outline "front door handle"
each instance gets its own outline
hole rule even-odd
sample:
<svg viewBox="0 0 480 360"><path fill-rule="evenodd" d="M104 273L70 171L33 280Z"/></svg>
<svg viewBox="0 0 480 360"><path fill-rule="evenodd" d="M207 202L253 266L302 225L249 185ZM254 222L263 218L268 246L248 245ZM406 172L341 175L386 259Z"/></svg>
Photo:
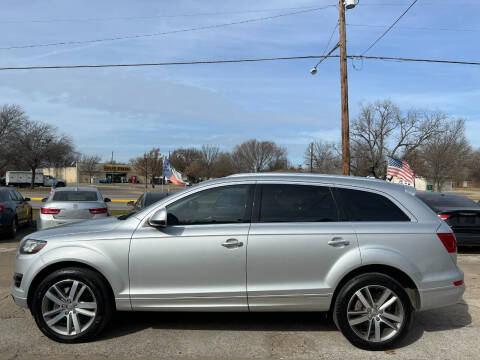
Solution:
<svg viewBox="0 0 480 360"><path fill-rule="evenodd" d="M230 248L234 248L241 247L243 246L243 242L237 240L237 239L232 238L225 241L225 242L221 244L223 247Z"/></svg>
<svg viewBox="0 0 480 360"><path fill-rule="evenodd" d="M349 241L339 237L336 237L334 238L328 242L328 245L333 246L339 246L337 247L343 246L347 246L351 243Z"/></svg>

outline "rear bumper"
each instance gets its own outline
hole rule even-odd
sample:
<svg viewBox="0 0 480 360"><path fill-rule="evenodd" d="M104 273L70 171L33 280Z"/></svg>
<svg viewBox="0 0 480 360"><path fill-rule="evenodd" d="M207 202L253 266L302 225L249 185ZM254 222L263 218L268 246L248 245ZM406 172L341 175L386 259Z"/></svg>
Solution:
<svg viewBox="0 0 480 360"><path fill-rule="evenodd" d="M90 218L82 219L70 219L66 218L56 219L49 215L40 215L37 220L37 230L42 230L59 226L72 224L85 221L92 220L101 219L107 217L107 214L100 214L94 216Z"/></svg>
<svg viewBox="0 0 480 360"><path fill-rule="evenodd" d="M465 284L463 282L460 286L455 286L452 280L451 285L446 286L427 289L420 289L419 292L421 304L420 311L433 309L447 306L452 305L457 303L461 300L466 288ZM463 281L463 272L461 278ZM455 281L460 280L458 277Z"/></svg>

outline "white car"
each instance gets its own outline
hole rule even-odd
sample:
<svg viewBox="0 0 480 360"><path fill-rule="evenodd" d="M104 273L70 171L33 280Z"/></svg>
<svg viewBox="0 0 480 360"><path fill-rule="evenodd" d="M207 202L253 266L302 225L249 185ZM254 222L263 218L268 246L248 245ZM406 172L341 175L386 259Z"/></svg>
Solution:
<svg viewBox="0 0 480 360"><path fill-rule="evenodd" d="M42 200L43 204L37 221L37 229L40 230L61 225L87 220L103 218L109 216L108 209L106 203L110 201L109 197L104 199L96 187L63 187L54 189L48 198Z"/></svg>

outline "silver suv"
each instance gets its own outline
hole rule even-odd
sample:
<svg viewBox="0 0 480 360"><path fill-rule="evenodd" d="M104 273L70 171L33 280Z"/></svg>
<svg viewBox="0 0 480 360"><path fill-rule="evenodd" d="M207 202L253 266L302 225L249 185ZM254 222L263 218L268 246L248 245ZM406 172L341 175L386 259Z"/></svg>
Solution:
<svg viewBox="0 0 480 360"><path fill-rule="evenodd" d="M29 307L41 331L54 340L70 343L92 339L105 327L115 310L128 311L312 311L329 312L338 327L350 342L359 347L374 350L390 348L407 333L413 312L455 304L464 293L463 274L456 264L456 241L451 229L407 187L371 179L337 176L294 174L238 175L206 182L170 196L140 211L116 218L84 222L33 233L21 241L16 259L12 295L17 305Z"/></svg>

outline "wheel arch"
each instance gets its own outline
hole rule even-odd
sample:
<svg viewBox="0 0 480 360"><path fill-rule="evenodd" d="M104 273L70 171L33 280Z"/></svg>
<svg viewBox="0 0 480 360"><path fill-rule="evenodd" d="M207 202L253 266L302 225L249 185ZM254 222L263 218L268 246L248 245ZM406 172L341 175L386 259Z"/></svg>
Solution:
<svg viewBox="0 0 480 360"><path fill-rule="evenodd" d="M92 266L82 262L76 261L61 261L54 263L50 264L38 272L33 279L30 284L28 289L27 300L28 307L31 308L31 303L33 296L34 291L38 286L43 279L52 273L60 269L75 267L76 268L82 268L91 270L98 274L103 280L105 284L111 300L113 305L115 306L115 297L113 289L110 283L101 271Z"/></svg>
<svg viewBox="0 0 480 360"><path fill-rule="evenodd" d="M420 296L417 285L409 275L403 271L393 266L381 264L367 264L369 265L364 265L353 270L346 274L339 282L335 288L330 306L330 314L334 309L336 299L343 286L350 280L359 275L367 273L379 273L391 277L400 283L407 293L411 301L411 303L414 309L420 309Z"/></svg>

